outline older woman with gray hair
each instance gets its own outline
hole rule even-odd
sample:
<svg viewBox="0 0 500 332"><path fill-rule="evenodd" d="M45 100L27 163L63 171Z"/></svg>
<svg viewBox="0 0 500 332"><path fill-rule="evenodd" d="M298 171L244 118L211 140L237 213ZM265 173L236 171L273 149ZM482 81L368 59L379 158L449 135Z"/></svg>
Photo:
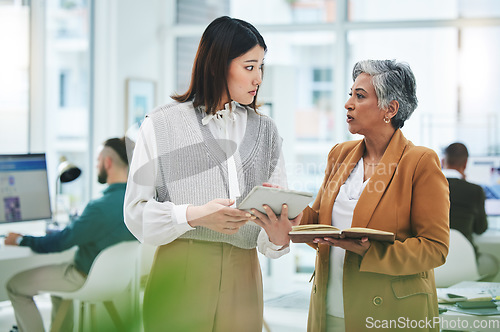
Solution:
<svg viewBox="0 0 500 332"><path fill-rule="evenodd" d="M370 240L366 238L350 239L317 238L310 245L317 249L316 267L311 297L308 331L359 331L377 328L399 329L403 328L433 331L439 331L437 299L433 269L444 263L448 252L449 236L449 198L448 185L440 167L439 158L433 150L415 145L404 137L400 129L416 108L417 104L415 79L409 65L391 60L367 60L356 63L353 72L353 85L345 105L348 128L351 133L363 135L363 139L336 144L329 153L325 177L313 206L305 209L301 224L328 224L339 228L362 227L395 233L395 243Z"/></svg>

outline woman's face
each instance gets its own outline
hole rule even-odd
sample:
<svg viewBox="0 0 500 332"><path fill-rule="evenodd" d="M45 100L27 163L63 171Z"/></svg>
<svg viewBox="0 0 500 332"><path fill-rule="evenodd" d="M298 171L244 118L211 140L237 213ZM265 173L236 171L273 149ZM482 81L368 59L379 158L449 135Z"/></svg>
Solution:
<svg viewBox="0 0 500 332"><path fill-rule="evenodd" d="M347 112L347 121L349 131L353 134L360 134L365 136L371 133L377 133L382 127L387 125L383 120L386 113L385 110L380 110L378 106L378 99L375 90L371 81L371 76L365 73L361 73L356 79L351 89L350 96L345 105Z"/></svg>
<svg viewBox="0 0 500 332"><path fill-rule="evenodd" d="M230 95L230 99L235 101L243 105L247 105L252 103L257 92L258 87L262 82L262 69L265 52L261 46L257 45L246 53L232 60L229 66L227 82Z"/></svg>

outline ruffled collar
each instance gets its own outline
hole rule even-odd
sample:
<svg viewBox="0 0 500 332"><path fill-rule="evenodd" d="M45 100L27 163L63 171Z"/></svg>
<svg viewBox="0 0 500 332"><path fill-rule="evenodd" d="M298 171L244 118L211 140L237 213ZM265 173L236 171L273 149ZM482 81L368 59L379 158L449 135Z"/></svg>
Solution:
<svg viewBox="0 0 500 332"><path fill-rule="evenodd" d="M215 114L208 114L202 119L202 123L203 125L207 125L211 120L218 122L218 120L223 120L227 119L233 121L235 120L234 113L231 111L236 109L237 105L238 104L234 101L229 102L231 103L226 103L223 110L218 110L220 111L215 112ZM201 109L204 110L204 106L201 107Z"/></svg>

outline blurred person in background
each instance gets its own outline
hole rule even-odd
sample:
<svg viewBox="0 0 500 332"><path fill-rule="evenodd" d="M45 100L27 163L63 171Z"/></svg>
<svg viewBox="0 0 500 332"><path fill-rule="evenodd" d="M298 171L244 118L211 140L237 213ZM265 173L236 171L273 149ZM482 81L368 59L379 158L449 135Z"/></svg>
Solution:
<svg viewBox="0 0 500 332"><path fill-rule="evenodd" d="M30 247L34 252L41 253L61 252L77 245L73 261L65 263L44 266L20 272L12 277L7 284L7 292L14 309L17 325L13 330L23 332L44 331L43 320L33 298L40 290L49 291L74 291L82 287L85 282L92 264L99 253L106 248L123 241L136 240L124 224L123 207L128 171L128 161L125 143L125 138L112 138L105 141L97 158L98 183L108 184L101 197L93 200L88 203L81 215L72 220L63 230L49 233L41 237L29 236L16 233L9 233L5 240L5 245L16 245ZM70 306L60 331L73 331L73 306ZM62 301L59 297L52 296L52 318L53 320Z"/></svg>
<svg viewBox="0 0 500 332"><path fill-rule="evenodd" d="M473 234L482 234L487 230L488 226L487 216L485 210L485 194L481 186L466 181L465 171L467 164L469 155L467 147L461 143L457 142L449 145L444 151L444 157L442 163L444 173L449 183L450 199L450 228L460 231L470 242L474 247L479 274L483 279L492 280L497 274L499 270L499 263L495 256L485 253L480 253L473 239Z"/></svg>

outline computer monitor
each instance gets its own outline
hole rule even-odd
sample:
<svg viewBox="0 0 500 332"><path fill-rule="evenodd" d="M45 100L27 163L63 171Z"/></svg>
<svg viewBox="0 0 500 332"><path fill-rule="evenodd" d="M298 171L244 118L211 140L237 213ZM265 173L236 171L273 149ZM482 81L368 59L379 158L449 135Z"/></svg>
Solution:
<svg viewBox="0 0 500 332"><path fill-rule="evenodd" d="M491 171L492 179L491 183L487 185L482 185L485 192L486 199L485 206L486 214L490 216L500 216L500 167L492 167Z"/></svg>
<svg viewBox="0 0 500 332"><path fill-rule="evenodd" d="M486 197L485 208L487 216L500 216L500 156L475 156L469 158L466 170L467 180L482 186Z"/></svg>
<svg viewBox="0 0 500 332"><path fill-rule="evenodd" d="M51 210L46 161L45 154L19 154L17 155L0 155L0 224L11 222L42 220L51 218Z"/></svg>

